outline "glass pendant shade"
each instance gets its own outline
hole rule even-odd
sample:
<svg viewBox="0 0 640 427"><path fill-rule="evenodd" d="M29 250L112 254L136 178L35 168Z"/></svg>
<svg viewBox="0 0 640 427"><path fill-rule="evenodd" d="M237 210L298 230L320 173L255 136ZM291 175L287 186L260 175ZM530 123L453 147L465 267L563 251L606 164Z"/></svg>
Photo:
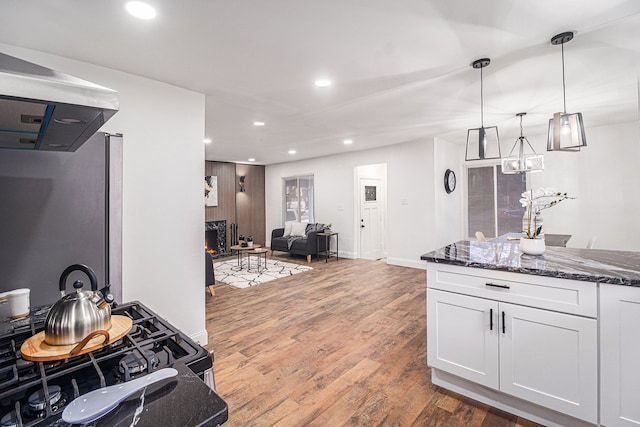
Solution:
<svg viewBox="0 0 640 427"><path fill-rule="evenodd" d="M501 157L499 142L498 130L496 126L491 127L484 127L468 130L466 150L465 160L469 161L472 160L497 159Z"/></svg>
<svg viewBox="0 0 640 427"><path fill-rule="evenodd" d="M586 141L585 130L581 113L566 113L566 106L565 74L564 59L564 43L571 41L573 38L573 32L566 32L554 36L551 40L551 44L556 45L561 45L562 51L562 70L563 98L564 108L563 112L557 112L549 122L547 151L578 151L583 147L587 145Z"/></svg>
<svg viewBox="0 0 640 427"><path fill-rule="evenodd" d="M466 161L490 159L497 159L501 158L498 130L496 126L485 127L483 119L483 82L482 69L490 64L490 58L484 58L476 60L472 64L473 69L480 69L481 99L481 128L468 129L467 141L465 159Z"/></svg>
<svg viewBox="0 0 640 427"><path fill-rule="evenodd" d="M578 151L583 147L587 145L586 141L585 130L581 113L563 113L559 112L554 114L553 118L549 120L547 151Z"/></svg>
<svg viewBox="0 0 640 427"><path fill-rule="evenodd" d="M502 159L502 172L506 174L512 173L537 172L544 170L544 156L535 153L531 154L524 154L524 138L520 139L515 143L520 145L519 155L506 157Z"/></svg>
<svg viewBox="0 0 640 427"><path fill-rule="evenodd" d="M527 113L518 113L517 115L520 119L520 135L514 144L508 156L502 159L502 172L506 174L510 174L530 172L538 172L544 170L544 156L537 154L526 137L523 135L522 118ZM527 145L530 151L528 154L525 151ZM517 147L517 153L513 154Z"/></svg>

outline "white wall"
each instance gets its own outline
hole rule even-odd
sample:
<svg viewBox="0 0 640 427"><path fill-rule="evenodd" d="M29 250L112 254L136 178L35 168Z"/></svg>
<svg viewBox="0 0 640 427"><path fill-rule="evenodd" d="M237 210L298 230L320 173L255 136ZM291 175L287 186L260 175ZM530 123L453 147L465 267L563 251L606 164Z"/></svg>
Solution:
<svg viewBox="0 0 640 427"><path fill-rule="evenodd" d="M433 166L434 162L433 141L418 141L383 148L354 152L308 160L266 166L266 240L270 241L271 230L282 226L282 178L312 173L314 177L315 216L317 222L333 224L333 229L340 233L340 256L353 257L356 251L355 207L359 205L354 200L354 167L380 163L387 163L387 262L393 264L425 269L425 263L419 259L421 255L438 247L436 242L434 200L435 196Z"/></svg>
<svg viewBox="0 0 640 427"><path fill-rule="evenodd" d="M123 175L123 302L138 300L160 314L202 344L206 344L205 313L203 234L204 214L201 183L204 172L204 119L205 99L204 95L133 75L35 51L0 44L0 49L6 53L119 91L120 111L104 126L103 131L124 134Z"/></svg>
<svg viewBox="0 0 640 427"><path fill-rule="evenodd" d="M640 201L638 185L640 184L640 132L638 122L594 128L587 128L586 133L588 145L579 152L546 152L546 135L528 137L536 151L545 155L545 171L530 175L531 188L552 187L567 193L577 199L565 201L558 205L542 213L546 233L572 234L572 238L566 246L584 248L593 235L597 236L594 249L606 249L640 251Z"/></svg>
<svg viewBox="0 0 640 427"><path fill-rule="evenodd" d="M456 241L467 238L464 225L466 204L464 199L466 180L461 162L464 158L464 146L452 143L436 138L434 142L434 166L433 170L435 186L435 223L439 225L435 230L437 247L441 247ZM444 175L447 169L453 170L456 176L457 184L453 193L447 194L444 187Z"/></svg>

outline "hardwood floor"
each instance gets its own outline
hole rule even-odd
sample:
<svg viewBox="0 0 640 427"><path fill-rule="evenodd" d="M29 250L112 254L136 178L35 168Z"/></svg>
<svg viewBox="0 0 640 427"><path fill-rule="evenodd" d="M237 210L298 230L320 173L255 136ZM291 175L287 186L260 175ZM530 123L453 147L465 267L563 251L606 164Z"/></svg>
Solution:
<svg viewBox="0 0 640 427"><path fill-rule="evenodd" d="M229 405L229 422L224 426L538 426L536 424L432 385L426 361L426 330L425 271L388 265L383 261L335 259L328 263L312 261L313 270L253 287L239 289L217 282L215 298L207 293L207 329L209 333L209 348L215 350L214 368L218 393ZM304 263L305 259L276 254L272 258Z"/></svg>

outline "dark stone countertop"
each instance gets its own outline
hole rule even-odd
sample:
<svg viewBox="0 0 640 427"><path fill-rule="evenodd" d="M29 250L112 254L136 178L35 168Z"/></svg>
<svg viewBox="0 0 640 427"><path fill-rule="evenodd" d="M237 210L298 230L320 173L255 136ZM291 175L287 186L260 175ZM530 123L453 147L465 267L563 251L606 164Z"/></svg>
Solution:
<svg viewBox="0 0 640 427"><path fill-rule="evenodd" d="M139 427L176 426L219 426L228 420L228 407L226 403L183 363L177 363L173 366L178 372L177 376L151 385L145 390L135 393L116 408L101 418L89 424L92 427L121 427L134 425ZM59 420L47 425L64 426L70 425Z"/></svg>
<svg viewBox="0 0 640 427"><path fill-rule="evenodd" d="M568 248L547 246L545 253L540 256L523 255L518 248L518 242L505 242L499 243L462 240L439 249L422 255L421 259L426 261L485 269L505 271L583 281L597 282L640 287L640 252Z"/></svg>

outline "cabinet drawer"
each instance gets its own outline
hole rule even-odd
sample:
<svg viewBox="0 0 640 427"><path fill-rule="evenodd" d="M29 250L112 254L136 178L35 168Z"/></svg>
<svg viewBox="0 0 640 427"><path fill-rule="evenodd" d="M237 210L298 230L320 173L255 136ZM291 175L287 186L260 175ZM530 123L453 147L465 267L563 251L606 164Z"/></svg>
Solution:
<svg viewBox="0 0 640 427"><path fill-rule="evenodd" d="M572 314L597 318L597 283L571 280L494 270L490 270L436 263L427 263L427 287L437 289L501 301Z"/></svg>

